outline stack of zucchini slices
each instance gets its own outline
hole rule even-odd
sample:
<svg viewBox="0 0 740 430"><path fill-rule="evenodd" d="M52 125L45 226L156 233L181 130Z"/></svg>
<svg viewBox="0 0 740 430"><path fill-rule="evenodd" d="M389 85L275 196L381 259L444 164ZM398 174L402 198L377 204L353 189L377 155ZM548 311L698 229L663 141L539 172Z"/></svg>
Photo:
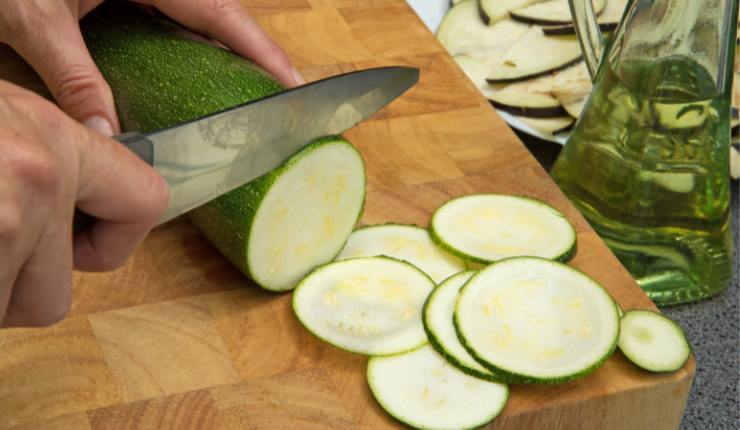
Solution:
<svg viewBox="0 0 740 430"><path fill-rule="evenodd" d="M367 380L378 403L394 418L415 428L476 428L493 420L505 408L511 383L552 384L573 380L595 371L620 346L629 358L650 371L669 371L681 368L691 351L680 327L659 314L647 311L631 311L626 314L620 339L620 309L605 289L587 275L566 264L576 253L576 230L563 214L540 200L518 196L479 194L455 198L437 208L427 229L412 225L390 224L366 226L354 231L335 261L315 269L299 282L293 295L293 308L299 321L320 339L347 351L368 355Z"/></svg>

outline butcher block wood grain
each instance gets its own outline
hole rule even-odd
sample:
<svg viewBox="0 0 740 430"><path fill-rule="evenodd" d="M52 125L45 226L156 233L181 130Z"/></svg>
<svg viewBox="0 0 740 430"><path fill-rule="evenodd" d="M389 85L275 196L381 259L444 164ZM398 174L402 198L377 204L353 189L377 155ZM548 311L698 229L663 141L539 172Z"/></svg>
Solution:
<svg viewBox="0 0 740 430"><path fill-rule="evenodd" d="M365 380L366 359L323 344L303 329L291 313L290 295L263 292L230 266L187 220L180 218L154 230L126 265L110 274L75 273L74 300L69 317L51 328L0 330L0 427L38 429L312 429L392 428L401 426L382 411L372 397ZM403 0L248 0L244 2L268 32L286 49L306 78L312 80L342 72L380 65L411 65L421 68L421 81L401 99L345 134L361 151L367 163L368 185L363 223L396 222L426 225L433 210L450 198L466 194L491 192L528 195L547 201L567 214L578 230L578 254L571 264L603 283L624 309L655 307L497 115ZM693 358L679 372L653 375L635 368L618 351L597 372L581 380L554 386L512 386L510 401L491 429L675 429L679 425L694 373ZM0 77L44 92L33 72L6 47L0 50Z"/></svg>

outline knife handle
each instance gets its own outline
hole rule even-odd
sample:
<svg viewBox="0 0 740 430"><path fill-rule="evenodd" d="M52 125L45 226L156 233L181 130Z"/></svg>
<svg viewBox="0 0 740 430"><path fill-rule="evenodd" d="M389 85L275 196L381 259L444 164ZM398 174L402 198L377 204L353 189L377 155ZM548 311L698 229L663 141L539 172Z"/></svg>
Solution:
<svg viewBox="0 0 740 430"><path fill-rule="evenodd" d="M151 166L153 165L154 156L153 151L153 143L143 134L135 132L126 132L112 137L130 150L142 160ZM78 209L75 209L73 220L72 231L74 235L90 226L94 222L94 217Z"/></svg>

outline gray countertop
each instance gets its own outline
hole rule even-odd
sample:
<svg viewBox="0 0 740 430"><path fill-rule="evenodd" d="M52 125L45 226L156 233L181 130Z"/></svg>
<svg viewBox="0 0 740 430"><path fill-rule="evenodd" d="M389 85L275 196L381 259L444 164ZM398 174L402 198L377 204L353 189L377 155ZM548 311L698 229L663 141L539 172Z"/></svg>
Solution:
<svg viewBox="0 0 740 430"><path fill-rule="evenodd" d="M738 180L732 182L732 204L733 234L735 254L732 282L726 290L715 297L690 304L668 307L661 307L661 311L679 323L684 329L693 348L697 364L696 374L682 423L681 429L740 429L740 321L740 287L739 283L740 261L740 241L738 237L740 205ZM561 146L517 132L518 136L544 167L549 169L557 156Z"/></svg>

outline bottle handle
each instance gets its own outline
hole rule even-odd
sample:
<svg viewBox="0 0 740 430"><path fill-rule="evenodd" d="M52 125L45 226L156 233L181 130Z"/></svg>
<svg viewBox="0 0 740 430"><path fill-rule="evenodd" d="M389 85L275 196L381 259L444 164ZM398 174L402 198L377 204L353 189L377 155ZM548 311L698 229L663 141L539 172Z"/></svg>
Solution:
<svg viewBox="0 0 740 430"><path fill-rule="evenodd" d="M595 78L605 43L604 37L599 27L591 0L569 0L570 7L574 25L582 50L584 58L592 80Z"/></svg>

